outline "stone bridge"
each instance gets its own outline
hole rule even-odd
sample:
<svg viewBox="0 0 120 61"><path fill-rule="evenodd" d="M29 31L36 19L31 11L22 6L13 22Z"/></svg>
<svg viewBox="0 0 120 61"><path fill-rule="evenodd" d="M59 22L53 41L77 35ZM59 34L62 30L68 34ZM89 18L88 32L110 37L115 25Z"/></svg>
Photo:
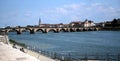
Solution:
<svg viewBox="0 0 120 61"><path fill-rule="evenodd" d="M47 33L51 31L55 33L64 32L74 32L87 31L97 31L102 29L98 27L88 27L84 28L86 27L74 28L44 28L36 27L38 28L32 27L23 27L21 28L9 28L0 30L1 31L5 32L6 33L15 31L17 34L21 34L22 32L26 32L27 31L31 33L29 34L34 34L34 33L39 31L43 33Z"/></svg>

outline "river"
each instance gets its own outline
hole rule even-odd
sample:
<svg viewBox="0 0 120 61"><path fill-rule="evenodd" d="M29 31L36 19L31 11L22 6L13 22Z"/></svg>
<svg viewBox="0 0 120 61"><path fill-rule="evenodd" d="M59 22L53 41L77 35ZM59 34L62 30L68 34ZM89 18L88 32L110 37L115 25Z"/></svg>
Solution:
<svg viewBox="0 0 120 61"><path fill-rule="evenodd" d="M86 32L64 32L56 33L50 32L46 34L44 33L38 32L34 34L29 34L29 32L24 32L20 35L18 35L14 32L9 32L9 38L21 43L25 43L27 46L31 46L37 49L50 51L54 52L63 53L69 53L69 52L77 54L79 53L80 54L94 54L98 53L101 54L105 54L109 53L112 54L116 54L120 53L120 31L90 31Z"/></svg>

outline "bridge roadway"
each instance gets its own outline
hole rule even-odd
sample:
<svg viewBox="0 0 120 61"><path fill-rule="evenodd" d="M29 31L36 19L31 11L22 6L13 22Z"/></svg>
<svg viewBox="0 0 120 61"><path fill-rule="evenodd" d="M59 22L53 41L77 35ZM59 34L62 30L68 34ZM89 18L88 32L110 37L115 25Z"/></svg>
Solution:
<svg viewBox="0 0 120 61"><path fill-rule="evenodd" d="M29 34L34 34L36 32L41 31L43 33L47 33L51 31L55 32L53 33L66 32L74 32L87 31L97 31L102 29L99 27L86 27L72 28L47 28L33 27L22 27L20 28L8 28L0 29L0 31L7 33L9 32L13 32L14 31L18 33L16 34L22 34L20 33L27 31L31 33Z"/></svg>

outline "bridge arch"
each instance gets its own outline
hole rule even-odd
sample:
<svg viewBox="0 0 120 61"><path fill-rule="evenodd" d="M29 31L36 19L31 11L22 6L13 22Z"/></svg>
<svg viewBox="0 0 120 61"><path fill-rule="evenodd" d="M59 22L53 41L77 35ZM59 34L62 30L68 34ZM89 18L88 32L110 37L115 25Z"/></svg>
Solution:
<svg viewBox="0 0 120 61"><path fill-rule="evenodd" d="M88 29L87 28L83 28L83 31L88 31Z"/></svg>
<svg viewBox="0 0 120 61"><path fill-rule="evenodd" d="M38 29L34 32L40 32L44 33L45 31L42 29Z"/></svg>
<svg viewBox="0 0 120 61"><path fill-rule="evenodd" d="M29 30L30 34L34 34L35 33L34 28L26 28L26 30Z"/></svg>
<svg viewBox="0 0 120 61"><path fill-rule="evenodd" d="M62 32L67 32L65 28L64 30L63 28L58 31Z"/></svg>
<svg viewBox="0 0 120 61"><path fill-rule="evenodd" d="M30 33L30 30L26 29L21 29L20 32L23 33L27 34Z"/></svg>
<svg viewBox="0 0 120 61"><path fill-rule="evenodd" d="M16 32L17 34L21 34L21 32L19 30L15 29L10 29L5 31L8 33L11 32Z"/></svg>
<svg viewBox="0 0 120 61"><path fill-rule="evenodd" d="M52 32L56 33L58 31L54 29L49 29L48 32Z"/></svg>
<svg viewBox="0 0 120 61"><path fill-rule="evenodd" d="M77 28L76 31L78 32L82 31L82 29Z"/></svg>
<svg viewBox="0 0 120 61"><path fill-rule="evenodd" d="M95 28L92 30L96 31L99 29Z"/></svg>
<svg viewBox="0 0 120 61"><path fill-rule="evenodd" d="M93 29L91 28L89 28L88 31L93 31Z"/></svg>
<svg viewBox="0 0 120 61"><path fill-rule="evenodd" d="M75 29L71 28L68 30L71 32L75 32Z"/></svg>

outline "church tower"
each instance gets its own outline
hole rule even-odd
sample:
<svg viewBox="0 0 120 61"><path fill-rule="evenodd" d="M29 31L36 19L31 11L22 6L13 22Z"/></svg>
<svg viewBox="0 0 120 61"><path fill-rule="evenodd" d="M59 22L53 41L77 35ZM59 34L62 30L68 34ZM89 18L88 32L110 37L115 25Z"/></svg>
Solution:
<svg viewBox="0 0 120 61"><path fill-rule="evenodd" d="M41 24L41 18L39 18L39 28Z"/></svg>

